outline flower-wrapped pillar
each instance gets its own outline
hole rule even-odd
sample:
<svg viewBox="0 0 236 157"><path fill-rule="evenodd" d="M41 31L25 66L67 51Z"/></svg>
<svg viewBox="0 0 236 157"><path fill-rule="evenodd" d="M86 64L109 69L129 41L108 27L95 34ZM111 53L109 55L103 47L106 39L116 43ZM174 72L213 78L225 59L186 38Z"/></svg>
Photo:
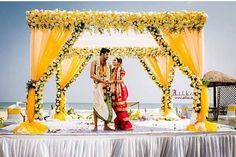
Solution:
<svg viewBox="0 0 236 157"><path fill-rule="evenodd" d="M140 61L143 66L148 73L155 82L162 90L163 93L162 98L162 104L161 108L163 116L167 116L170 112L172 108L171 104L172 100L171 93L171 86L174 76L174 63L171 57L167 56L146 56L142 58L140 58Z"/></svg>
<svg viewBox="0 0 236 157"><path fill-rule="evenodd" d="M69 27L63 24L61 25L45 25L39 22L40 21L35 21L35 17L34 13L27 12L27 16L28 24L31 29L31 58L30 63L31 63L30 67L31 71L31 80L27 84L26 112L27 117L27 121L22 123L12 131L18 133L31 133L35 134L47 132L48 128L47 126L41 123L34 120L35 119L42 120L42 108L43 106L41 102L43 95L43 88L48 79L52 76L53 72L56 71L57 67L65 53L69 52L69 49L72 45L74 40L79 36L79 32L81 32L84 26L83 22L75 27ZM40 11L35 11L39 14L41 14Z"/></svg>
<svg viewBox="0 0 236 157"><path fill-rule="evenodd" d="M71 34L73 30L66 30L54 28L55 29L46 29L40 30L36 28L32 28L31 33L31 79L28 83L28 93L26 102L26 106L27 122L23 122L20 126L13 130L15 132L20 132L25 131L31 133L41 133L46 131L47 127L44 125L34 121L34 119L42 119L42 113L39 111L42 109L42 105L39 101L42 97L41 93L43 86L48 78L48 76L54 71L54 67L47 69L53 61L59 54L62 47L68 38Z"/></svg>
<svg viewBox="0 0 236 157"><path fill-rule="evenodd" d="M42 102L43 96L43 88L47 81L53 74L56 70L58 66L59 66L65 55L66 55L69 53L72 46L76 41L79 37L81 32L83 31L84 25L85 24L81 23L73 28L72 34L71 34L69 39L67 40L58 56L50 66L49 66L47 70L40 79L39 86L36 86L39 88L36 88L36 92L35 103L36 101L35 108L35 113L34 118L37 119L42 120L42 110L43 106Z"/></svg>
<svg viewBox="0 0 236 157"><path fill-rule="evenodd" d="M182 72L190 78L192 82L191 85L194 89L194 96L193 103L194 107L193 107L196 118L194 122L188 126L187 130L196 131L216 131L216 125L212 123L206 122L206 117L208 110L208 98L207 89L205 85L204 87L204 82L202 77L203 75L203 39L202 41L203 33L203 25L205 22L203 17L203 24L198 26L193 26L189 28L183 27L177 28L170 30L162 29L166 37L167 43L163 37L163 36L158 28L154 27L149 27L150 32L156 40L158 45L165 51L170 55L177 65Z"/></svg>
<svg viewBox="0 0 236 157"><path fill-rule="evenodd" d="M79 76L87 64L90 59L91 59L92 55L84 56L78 56L77 54L77 56L66 58L63 60L57 71L56 77L57 91L56 100L56 104L55 115L53 115L54 120L55 119L58 119L65 122L67 113L65 108L66 100L65 95L66 91L69 87Z"/></svg>
<svg viewBox="0 0 236 157"><path fill-rule="evenodd" d="M194 107L193 108L196 114L196 119L195 123L200 123L195 126L194 127L195 124L190 125L187 130L198 130L198 126L201 131L207 130L207 126L211 131L212 127L208 124L210 123L206 123L206 118L208 111L208 94L207 87L204 85L203 74L204 63L203 58L204 54L203 43L203 30L202 28L196 29L188 29L186 28L179 33L172 33L165 31L165 35L169 44L171 48L176 54L179 58L188 68L185 73L190 76L191 82L191 87L195 88L193 89L194 94L193 103ZM205 123L205 127L204 125L203 123ZM185 68L182 69L185 70Z"/></svg>

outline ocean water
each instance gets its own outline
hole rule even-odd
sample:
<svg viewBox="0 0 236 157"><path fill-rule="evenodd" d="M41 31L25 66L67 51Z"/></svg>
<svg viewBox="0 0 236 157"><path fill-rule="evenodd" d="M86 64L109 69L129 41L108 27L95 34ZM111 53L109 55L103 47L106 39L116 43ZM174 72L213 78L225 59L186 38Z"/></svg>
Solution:
<svg viewBox="0 0 236 157"><path fill-rule="evenodd" d="M92 103L68 103L66 104L67 109L72 107L73 108L79 110L91 110L93 105ZM139 103L139 106L138 104L134 106L128 108L133 109L151 109L160 108L161 104L159 103ZM8 106L15 104L17 103L15 102L0 102L0 110L6 110ZM189 104L185 103L181 104L173 103L173 107L187 107L192 108L192 104ZM51 102L46 102L48 103L44 103L44 105L43 109L45 110L49 110L51 106L51 105L55 106L55 103ZM23 108L25 108L25 104L18 104Z"/></svg>

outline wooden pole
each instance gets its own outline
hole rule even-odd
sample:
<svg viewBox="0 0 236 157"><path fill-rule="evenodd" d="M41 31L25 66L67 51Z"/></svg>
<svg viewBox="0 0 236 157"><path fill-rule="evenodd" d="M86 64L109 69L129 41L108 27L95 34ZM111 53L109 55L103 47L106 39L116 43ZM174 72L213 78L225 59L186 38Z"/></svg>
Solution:
<svg viewBox="0 0 236 157"><path fill-rule="evenodd" d="M216 104L216 85L214 83L213 88L213 99L214 105L213 103L215 109L217 107Z"/></svg>

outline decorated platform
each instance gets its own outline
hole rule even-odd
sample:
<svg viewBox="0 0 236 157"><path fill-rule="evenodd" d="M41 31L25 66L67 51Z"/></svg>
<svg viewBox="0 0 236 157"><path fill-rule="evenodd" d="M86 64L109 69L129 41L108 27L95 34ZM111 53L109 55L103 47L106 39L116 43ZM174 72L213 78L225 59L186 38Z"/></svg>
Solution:
<svg viewBox="0 0 236 157"><path fill-rule="evenodd" d="M207 21L207 13L198 11L162 12L144 12L140 13L126 12L82 11L76 10L72 11L56 10L36 10L26 11L26 17L31 34L30 65L30 78L27 84L26 109L26 115L23 122L10 125L1 129L0 144L0 156L59 157L75 156L96 157L107 157L111 156L118 157L131 157L186 156L196 157L201 156L213 157L218 156L236 156L236 133L234 128L224 125L220 125L207 121L209 105L208 98L207 81L203 78L204 72L204 26ZM135 57L154 83L160 90L162 94L161 101L161 114L164 118L131 120L133 131L104 131L100 123L97 133L91 131L95 123L91 120L79 120L67 119L66 96L67 89L73 84L93 57L98 57L104 48L108 50L111 56L118 57ZM191 119L167 118L173 111L171 88L177 68L190 80L189 85L193 88L192 111ZM44 120L43 111L44 86L55 73L55 84L57 88L54 113L49 119ZM105 76L110 76L109 70L103 70L110 66L100 67L101 57L97 69L100 78L100 73ZM119 44L121 33L127 33L128 38ZM113 110L115 105L125 105L127 97L123 102L113 102ZM127 122L131 116L127 114L127 106L118 111L126 111ZM97 86L96 81L101 82L101 78L93 80ZM113 80L102 80L105 88L105 83ZM111 44L104 45L109 40ZM97 41L104 41L98 45ZM93 46L87 43L95 43ZM120 79L113 82L118 83ZM137 41L138 37L142 40ZM105 99L108 100L108 94Z"/></svg>
<svg viewBox="0 0 236 157"><path fill-rule="evenodd" d="M103 131L102 124L100 124L98 132L91 132L93 126L90 121L78 120L73 120L65 122L55 121L56 120L43 122L49 126L49 132L39 135L14 134L8 130L10 130L15 127L14 125L6 127L1 131L0 140L0 156L15 156L48 157L55 157L59 156L63 157L72 156L80 156L85 157L89 156L98 157L102 156L105 157L144 157L148 156L152 157L171 156L210 156L208 157L223 156L232 157L236 155L235 147L236 141L236 132L233 127L222 125L218 125L219 130L216 132L199 132L195 133L184 130L189 122L189 118L184 120L173 121L159 120L160 121L152 120L141 121L137 120L131 121L134 127L134 131Z"/></svg>

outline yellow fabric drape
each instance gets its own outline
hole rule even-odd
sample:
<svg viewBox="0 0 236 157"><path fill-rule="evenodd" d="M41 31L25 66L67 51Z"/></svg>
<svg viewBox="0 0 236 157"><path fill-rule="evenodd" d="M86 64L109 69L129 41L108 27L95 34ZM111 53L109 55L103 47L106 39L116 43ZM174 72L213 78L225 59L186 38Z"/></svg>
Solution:
<svg viewBox="0 0 236 157"><path fill-rule="evenodd" d="M159 81L160 84L166 89L167 89L169 85L168 80L169 76L170 78L171 71L174 65L174 63L171 57L167 56L160 56L156 57L152 56L145 57L145 59L146 62L149 66L151 70L155 76ZM170 110L167 105L167 98L169 95L165 92L164 94L163 92L164 100L164 112L163 114L164 116L168 114Z"/></svg>
<svg viewBox="0 0 236 157"><path fill-rule="evenodd" d="M59 73L60 78L59 82L61 90L62 89L66 88L65 87L71 80L74 76L76 74L77 74L81 67L84 62L85 62L86 58L85 56L74 56L76 57L68 58L64 59L61 64L60 69L61 69ZM63 112L63 109L65 105L65 97L64 93L61 94L60 107L60 112L55 114L53 117L54 119L58 119L62 121L65 121L66 119L66 112Z"/></svg>
<svg viewBox="0 0 236 157"><path fill-rule="evenodd" d="M201 111L198 115L197 113L197 118L199 122L204 122L206 120L206 116L208 112L208 93L207 88L208 87L204 86L201 92Z"/></svg>
<svg viewBox="0 0 236 157"><path fill-rule="evenodd" d="M27 101L27 105L26 114L29 122L32 122L34 119L34 113L33 115L34 111L34 105L28 105L30 104L34 104L35 98L35 89L31 89L30 88L28 97Z"/></svg>
<svg viewBox="0 0 236 157"><path fill-rule="evenodd" d="M185 29L183 32L179 33L173 33L165 32L165 34L171 47L175 52L183 63L187 66L188 66L191 71L197 76L202 78L203 76L203 66L204 68L203 61L204 52L203 49L203 30L197 31L199 30L191 30Z"/></svg>
<svg viewBox="0 0 236 157"><path fill-rule="evenodd" d="M76 57L71 57L73 58L63 60L62 65L62 72L60 73L61 77L60 75L61 81L59 83L62 89L64 88L79 70L86 59L86 57L84 56L74 56Z"/></svg>
<svg viewBox="0 0 236 157"><path fill-rule="evenodd" d="M52 29L32 29L31 32L31 68L30 66L31 72L31 80L38 81L40 78L46 71L49 66L57 56L70 35L71 35L72 31L73 30L67 30L56 28ZM34 116L35 94L35 90L31 88L28 92L27 104L26 109L27 118L27 122L23 122L20 126L14 129L13 132L22 132L22 131L30 133L42 133L48 130L46 125L34 121Z"/></svg>
<svg viewBox="0 0 236 157"><path fill-rule="evenodd" d="M37 81L39 80L41 76L45 73L48 67L56 57L62 48L64 44L73 31L71 30L66 30L57 28L51 29L53 30L47 29L40 30L38 29L33 29L31 33L31 79Z"/></svg>
<svg viewBox="0 0 236 157"><path fill-rule="evenodd" d="M172 33L165 31L164 32L165 35L171 48L177 55L184 64L191 70L193 74L201 78L203 77L204 68L203 55L204 57L203 40L203 29L199 30L190 30L186 28L185 30L180 33ZM206 87L203 87L202 91L201 92L201 109L200 113L197 114L197 121L200 122L204 122L206 119L207 114L208 110L208 92Z"/></svg>

